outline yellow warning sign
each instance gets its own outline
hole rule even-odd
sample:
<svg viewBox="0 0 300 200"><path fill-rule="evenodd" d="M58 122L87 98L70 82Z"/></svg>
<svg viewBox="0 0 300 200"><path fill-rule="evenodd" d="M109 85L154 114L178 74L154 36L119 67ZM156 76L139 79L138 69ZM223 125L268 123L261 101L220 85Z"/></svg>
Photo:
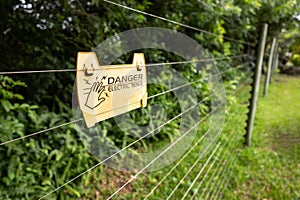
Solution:
<svg viewBox="0 0 300 200"><path fill-rule="evenodd" d="M79 105L84 117L84 119L88 128L93 126L98 122L115 116L147 105L147 80L144 54L140 53L135 53L133 59L133 63L120 65L100 66L97 58L95 52L79 52L77 56L77 71L76 78L77 94Z"/></svg>

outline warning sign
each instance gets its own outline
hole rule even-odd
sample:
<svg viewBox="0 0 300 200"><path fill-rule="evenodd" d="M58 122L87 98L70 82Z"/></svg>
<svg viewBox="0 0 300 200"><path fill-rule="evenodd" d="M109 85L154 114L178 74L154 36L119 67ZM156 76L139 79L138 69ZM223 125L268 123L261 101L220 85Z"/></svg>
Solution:
<svg viewBox="0 0 300 200"><path fill-rule="evenodd" d="M92 127L98 122L115 116L147 105L147 81L144 54L135 52L132 64L101 66L99 64L95 52L79 52L77 58L77 72L76 76L77 94L79 105L84 117L87 127Z"/></svg>

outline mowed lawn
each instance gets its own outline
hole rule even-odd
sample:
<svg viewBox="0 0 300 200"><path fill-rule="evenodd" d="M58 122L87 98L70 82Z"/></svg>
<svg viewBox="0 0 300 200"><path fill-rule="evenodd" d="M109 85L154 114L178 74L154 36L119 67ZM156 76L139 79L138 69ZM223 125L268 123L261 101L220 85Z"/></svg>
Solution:
<svg viewBox="0 0 300 200"><path fill-rule="evenodd" d="M242 148L239 153L239 158L234 169L232 178L226 191L223 195L223 199L235 199L240 200L247 199L259 199L266 200L272 199L277 200L284 199L300 199L300 77L280 75L276 75L270 86L267 97L259 97L252 140L252 146L248 148ZM262 83L261 90L264 88Z"/></svg>

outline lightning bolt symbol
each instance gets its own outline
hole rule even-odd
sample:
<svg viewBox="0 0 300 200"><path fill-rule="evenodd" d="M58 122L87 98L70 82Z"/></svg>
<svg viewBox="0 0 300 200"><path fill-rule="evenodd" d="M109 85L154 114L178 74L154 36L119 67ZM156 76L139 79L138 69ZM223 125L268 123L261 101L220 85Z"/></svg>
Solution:
<svg viewBox="0 0 300 200"><path fill-rule="evenodd" d="M86 83L86 84L91 85L91 83L89 83L89 80L83 79Z"/></svg>

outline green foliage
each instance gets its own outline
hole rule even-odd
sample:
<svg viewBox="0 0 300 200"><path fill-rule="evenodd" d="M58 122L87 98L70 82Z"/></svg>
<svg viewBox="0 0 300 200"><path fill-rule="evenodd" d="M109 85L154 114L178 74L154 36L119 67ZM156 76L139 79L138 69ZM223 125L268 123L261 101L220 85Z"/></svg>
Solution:
<svg viewBox="0 0 300 200"><path fill-rule="evenodd" d="M88 154L86 149L78 138L75 126L65 127L22 140L1 146L0 147L0 172L1 176L0 183L0 199L36 199L45 193L62 184L77 174L83 171L89 166L94 164L95 160ZM14 93L14 87L25 87L26 85L20 81L14 81L10 78L4 76L0 76L0 133L0 143L4 142L41 130L63 123L66 119L64 115L58 115L49 111L44 107L22 103L23 97L19 94ZM75 196L79 197L80 189L75 182L55 195L63 198ZM83 184L84 177L77 180Z"/></svg>
<svg viewBox="0 0 300 200"><path fill-rule="evenodd" d="M300 33L299 29L300 25L300 20L295 18L293 21L293 26L290 27L279 35L278 39L279 47L279 66L280 68L282 73L288 72L290 70L294 70L290 67L296 66L300 66L299 53L300 55Z"/></svg>
<svg viewBox="0 0 300 200"><path fill-rule="evenodd" d="M291 62L296 66L300 66L300 54L294 54L291 59Z"/></svg>

